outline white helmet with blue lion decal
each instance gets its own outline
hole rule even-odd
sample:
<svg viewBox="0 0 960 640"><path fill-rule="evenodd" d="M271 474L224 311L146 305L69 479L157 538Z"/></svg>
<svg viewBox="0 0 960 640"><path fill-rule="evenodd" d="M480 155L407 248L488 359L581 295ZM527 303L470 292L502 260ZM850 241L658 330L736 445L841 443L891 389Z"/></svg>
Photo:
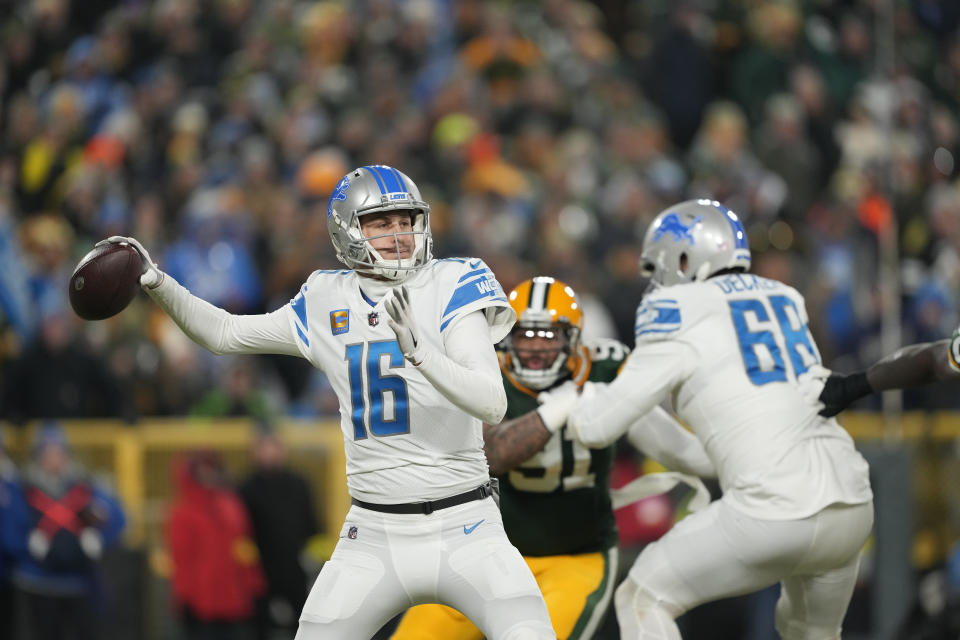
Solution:
<svg viewBox="0 0 960 640"><path fill-rule="evenodd" d="M347 174L338 182L329 199L327 214L328 231L340 261L350 268L364 274L380 276L388 280L402 281L411 273L427 264L432 259L432 240L429 218L430 207L421 197L418 187L409 177L396 169L385 165L370 165L357 168ZM385 260L369 241L384 236L365 237L361 231L360 218L365 215L392 211L409 211L412 215L412 231L388 234L396 241L398 235L414 235L415 247L412 257Z"/></svg>
<svg viewBox="0 0 960 640"><path fill-rule="evenodd" d="M659 213L646 232L640 262L642 274L658 284L665 286L704 280L721 270L736 269L748 271L751 265L751 256L744 227L736 214L719 203L708 199L695 199L676 204Z"/></svg>

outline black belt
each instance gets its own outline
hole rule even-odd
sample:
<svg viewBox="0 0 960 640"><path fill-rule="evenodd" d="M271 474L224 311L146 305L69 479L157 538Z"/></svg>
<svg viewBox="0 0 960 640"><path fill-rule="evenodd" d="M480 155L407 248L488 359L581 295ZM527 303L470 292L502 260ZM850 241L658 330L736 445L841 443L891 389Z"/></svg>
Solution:
<svg viewBox="0 0 960 640"><path fill-rule="evenodd" d="M418 513L429 514L435 511L463 504L471 501L484 499L495 494L490 481L482 485L469 491L459 494L431 501L394 504L375 504L362 501L355 498L351 499L352 504L367 509L380 512L399 514L414 514Z"/></svg>

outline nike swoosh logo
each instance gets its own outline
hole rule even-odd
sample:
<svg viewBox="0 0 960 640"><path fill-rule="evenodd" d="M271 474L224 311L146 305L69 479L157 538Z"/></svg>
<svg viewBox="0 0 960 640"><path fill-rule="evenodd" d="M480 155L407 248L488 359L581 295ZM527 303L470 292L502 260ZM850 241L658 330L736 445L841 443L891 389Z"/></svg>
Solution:
<svg viewBox="0 0 960 640"><path fill-rule="evenodd" d="M482 520L470 526L464 525L463 530L465 535L468 535L474 531L481 523L486 520Z"/></svg>
<svg viewBox="0 0 960 640"><path fill-rule="evenodd" d="M481 260L477 260L474 262L470 262L468 266L472 269L476 269L480 266L481 262Z"/></svg>

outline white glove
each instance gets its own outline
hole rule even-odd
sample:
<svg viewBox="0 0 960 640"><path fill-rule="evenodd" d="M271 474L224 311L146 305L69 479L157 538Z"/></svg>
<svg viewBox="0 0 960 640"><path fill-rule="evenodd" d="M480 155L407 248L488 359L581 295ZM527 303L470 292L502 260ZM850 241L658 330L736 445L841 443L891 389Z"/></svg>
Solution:
<svg viewBox="0 0 960 640"><path fill-rule="evenodd" d="M955 371L960 372L960 326L953 333L949 344L948 361L951 368Z"/></svg>
<svg viewBox="0 0 960 640"><path fill-rule="evenodd" d="M93 560L97 560L102 556L103 550L103 539L101 534L96 528L90 527L86 527L80 532L79 541L81 548L87 557Z"/></svg>
<svg viewBox="0 0 960 640"><path fill-rule="evenodd" d="M50 541L47 535L38 529L33 529L28 536L28 549L31 555L36 559L42 561L46 556L49 550L50 545Z"/></svg>
<svg viewBox="0 0 960 640"><path fill-rule="evenodd" d="M537 398L540 403L537 411L545 427L552 433L559 431L566 423L569 415L579 399L579 388L574 381L570 380L548 391L540 393Z"/></svg>
<svg viewBox="0 0 960 640"><path fill-rule="evenodd" d="M139 253L144 264L145 269L140 278L140 283L142 287L153 289L160 285L164 278L164 272L160 270L147 251L135 238L120 236L112 236L95 244L96 247L109 243L126 243L133 247Z"/></svg>
<svg viewBox="0 0 960 640"><path fill-rule="evenodd" d="M399 346L405 358L415 366L419 366L424 358L417 335L410 306L409 293L404 285L391 290L390 299L385 302L384 307L389 316L388 323L396 335Z"/></svg>
<svg viewBox="0 0 960 640"><path fill-rule="evenodd" d="M824 407L823 403L820 398L827 380L833 372L820 364L813 364L798 378L799 388L800 392L804 399L821 409Z"/></svg>

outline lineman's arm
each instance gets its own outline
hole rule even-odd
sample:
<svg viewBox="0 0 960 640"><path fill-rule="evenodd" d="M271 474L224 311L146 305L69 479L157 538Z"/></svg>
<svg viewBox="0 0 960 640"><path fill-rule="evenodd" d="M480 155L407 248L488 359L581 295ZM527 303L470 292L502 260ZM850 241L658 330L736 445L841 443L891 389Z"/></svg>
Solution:
<svg viewBox="0 0 960 640"><path fill-rule="evenodd" d="M540 404L538 408L517 418L504 421L497 425L485 424L483 432L485 452L492 475L500 475L518 466L543 449L551 436L561 430L567 422L570 412L577 403L579 395L579 386L572 380L568 380L561 384L538 394L537 399Z"/></svg>
<svg viewBox="0 0 960 640"><path fill-rule="evenodd" d="M507 420L495 425L483 423L484 448L491 476L499 476L515 468L543 449L553 434L546 427L536 410L513 419Z"/></svg>
<svg viewBox="0 0 960 640"><path fill-rule="evenodd" d="M590 448L599 448L613 443L641 418L667 397L668 393L688 375L688 364L696 361L691 347L677 340L641 343L631 353L619 375L609 384L585 384L583 397L573 410L567 424L576 439Z"/></svg>
<svg viewBox="0 0 960 640"><path fill-rule="evenodd" d="M837 415L855 401L869 394L887 390L914 387L941 381L960 379L960 371L956 366L957 350L960 346L960 337L957 330L951 339L908 345L883 358L865 370L849 374L830 373L819 398L825 407L819 413L828 417Z"/></svg>
<svg viewBox="0 0 960 640"><path fill-rule="evenodd" d="M716 477L716 470L699 439L686 429L666 411L657 405L630 427L626 435L631 444L648 456L670 469L701 477Z"/></svg>

